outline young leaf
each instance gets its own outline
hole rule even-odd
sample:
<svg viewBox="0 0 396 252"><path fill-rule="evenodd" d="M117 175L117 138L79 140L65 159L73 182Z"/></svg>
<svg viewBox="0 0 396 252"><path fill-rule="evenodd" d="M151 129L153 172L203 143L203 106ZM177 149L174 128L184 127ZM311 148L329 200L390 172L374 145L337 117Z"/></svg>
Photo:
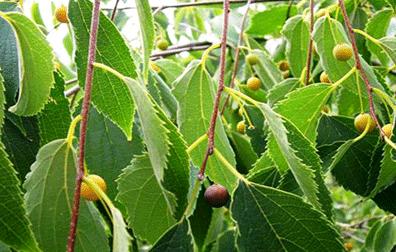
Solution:
<svg viewBox="0 0 396 252"><path fill-rule="evenodd" d="M311 142L315 142L317 133L316 132L317 127L323 106L325 105L335 88L326 84L314 84L295 90L287 95L287 99L283 100L277 104L275 111L290 120Z"/></svg>
<svg viewBox="0 0 396 252"><path fill-rule="evenodd" d="M38 124L40 131L40 146L44 145L56 139L65 138L67 134L71 120L68 100L64 97L64 87L65 83L60 73L54 71L55 87L51 91L51 98L50 102L46 104L43 110L39 113L38 118Z"/></svg>
<svg viewBox="0 0 396 252"><path fill-rule="evenodd" d="M211 78L200 62L196 61L190 64L185 71L175 83L173 92L179 103L178 116L177 120L181 132L186 140L189 146L200 137L206 133L209 127L211 115L213 111L213 104L215 93L214 84ZM210 179L225 186L230 192L236 186L236 178L214 155L208 160L207 167L207 173ZM233 151L228 140L220 118L218 118L216 124L216 132L215 139L216 147L233 167L236 164ZM204 141L193 150L190 155L194 164L198 166L201 165L207 146L207 141Z"/></svg>
<svg viewBox="0 0 396 252"><path fill-rule="evenodd" d="M0 204L0 240L9 246L19 251L40 251L32 232L31 225L27 217L25 207L22 196L22 192L20 189L20 183L13 168L11 163L8 158L3 146L0 143L0 183L1 187Z"/></svg>
<svg viewBox="0 0 396 252"><path fill-rule="evenodd" d="M98 110L120 127L130 141L132 135L132 129L134 114L134 102L128 89L120 79L110 73L102 71L94 71L93 87L92 92L92 102ZM95 61L101 63L105 64L126 76L131 77L135 77L136 75L134 62L132 58L128 47L122 36L112 22L101 12L98 33L97 53ZM89 26L92 14L92 3L88 0L72 0L69 4L69 17L73 28L77 46L76 55L76 60L79 84L84 85L86 72L89 38Z"/></svg>
<svg viewBox="0 0 396 252"><path fill-rule="evenodd" d="M150 59L151 52L154 46L154 39L155 34L154 27L154 22L152 14L150 5L148 0L137 0L135 1L137 12L139 17L140 31L142 39L143 49L143 75L145 80L147 80L148 76L149 59Z"/></svg>
<svg viewBox="0 0 396 252"><path fill-rule="evenodd" d="M284 26L282 31L287 41L286 51L286 55L292 74L296 77L300 77L303 70L306 66L308 51L308 47L310 36L309 29L309 25L302 15L298 15L287 20Z"/></svg>
<svg viewBox="0 0 396 252"><path fill-rule="evenodd" d="M74 193L76 172L76 156L75 152L64 139L53 141L42 147L37 155L36 161L32 166L24 185L26 191L25 198L28 214L33 226L32 226L40 247L44 251L64 251L67 243ZM75 246L77 251L109 251L108 244L100 214L93 204L86 201L82 200L80 204L79 219Z"/></svg>
<svg viewBox="0 0 396 252"><path fill-rule="evenodd" d="M19 96L16 104L9 108L10 111L18 115L30 116L38 113L44 106L47 101L54 82L53 72L54 70L52 50L39 28L28 18L20 13L10 12L1 15L0 19L3 19L11 25L18 39L18 48L20 53L21 73L21 78L19 85Z"/></svg>
<svg viewBox="0 0 396 252"><path fill-rule="evenodd" d="M166 194L162 189L155 176L148 155L135 157L130 166L126 167L118 180L118 192L117 199L126 207L128 214L127 220L129 227L133 229L135 235L139 238L147 241L152 244L169 228L176 223L176 221L173 216L173 211L167 202L168 200Z"/></svg>
<svg viewBox="0 0 396 252"><path fill-rule="evenodd" d="M184 219L182 221L176 224L171 228L155 243L153 247L150 251L153 252L172 252L176 251L191 252L193 251L193 238L192 238L188 220Z"/></svg>
<svg viewBox="0 0 396 252"><path fill-rule="evenodd" d="M323 214L315 210L301 198L295 195L273 188L252 183L240 181L235 193L231 206L231 211L233 218L237 221L238 233L237 241L238 247L241 251L327 251L331 252L336 251L342 251L343 247L340 241L340 236L332 225Z"/></svg>

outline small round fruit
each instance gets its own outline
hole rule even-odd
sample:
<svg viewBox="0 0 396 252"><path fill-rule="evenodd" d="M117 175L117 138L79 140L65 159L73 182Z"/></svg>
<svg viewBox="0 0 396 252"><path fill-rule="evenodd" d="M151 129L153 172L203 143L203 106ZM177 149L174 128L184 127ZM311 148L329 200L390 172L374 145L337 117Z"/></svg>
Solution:
<svg viewBox="0 0 396 252"><path fill-rule="evenodd" d="M327 114L328 113L330 112L330 107L328 105L324 105L322 108L322 112Z"/></svg>
<svg viewBox="0 0 396 252"><path fill-rule="evenodd" d="M55 12L55 17L58 22L63 23L69 23L68 17L67 10L66 6L62 5L62 6L56 9Z"/></svg>
<svg viewBox="0 0 396 252"><path fill-rule="evenodd" d="M284 71L282 71L282 75L284 79L287 79L290 75L290 71L288 70Z"/></svg>
<svg viewBox="0 0 396 252"><path fill-rule="evenodd" d="M333 55L337 60L341 61L345 61L349 60L352 56L353 53L352 48L351 46L345 43L340 43L342 44L337 44L333 49Z"/></svg>
<svg viewBox="0 0 396 252"><path fill-rule="evenodd" d="M278 66L281 71L285 71L289 70L289 63L285 60L283 60L279 62L278 65Z"/></svg>
<svg viewBox="0 0 396 252"><path fill-rule="evenodd" d="M246 58L246 62L250 65L257 65L255 64L259 63L259 57L255 54L251 53L247 55Z"/></svg>
<svg viewBox="0 0 396 252"><path fill-rule="evenodd" d="M351 251L353 248L353 244L350 242L346 242L345 244L344 242L344 247L346 251Z"/></svg>
<svg viewBox="0 0 396 252"><path fill-rule="evenodd" d="M255 91L259 89L260 89L261 85L261 82L259 78L255 77L250 77L247 81L247 87L252 90Z"/></svg>
<svg viewBox="0 0 396 252"><path fill-rule="evenodd" d="M375 129L376 125L374 121L371 116L367 113L362 113L364 114L360 114L354 118L354 125L357 131L361 133L365 130L367 124L369 124L369 127L368 132L372 132Z"/></svg>
<svg viewBox="0 0 396 252"><path fill-rule="evenodd" d="M320 82L323 83L331 83L330 79L329 78L327 73L326 72L322 72L320 76Z"/></svg>
<svg viewBox="0 0 396 252"><path fill-rule="evenodd" d="M94 190L89 187L84 181L81 185L81 196L85 199L91 201L95 201L99 199L98 195L96 194ZM87 178L94 182L103 192L107 192L106 191L107 188L106 183L103 178L97 175L91 174L92 175L88 175Z"/></svg>
<svg viewBox="0 0 396 252"><path fill-rule="evenodd" d="M226 205L230 197L228 192L226 188L221 185L217 184L213 184L207 188L204 194L204 197L207 202L211 207L218 208L222 207Z"/></svg>
<svg viewBox="0 0 396 252"><path fill-rule="evenodd" d="M156 45L158 49L162 50L166 50L168 48L169 44L169 42L168 41L164 39L159 39L161 40L158 40Z"/></svg>
<svg viewBox="0 0 396 252"><path fill-rule="evenodd" d="M236 127L238 132L242 134L245 134L246 128L245 122L243 121L241 121L237 123Z"/></svg>
<svg viewBox="0 0 396 252"><path fill-rule="evenodd" d="M387 138L390 138L392 134L393 129L393 125L391 124L387 124L383 126L382 129L383 132Z"/></svg>

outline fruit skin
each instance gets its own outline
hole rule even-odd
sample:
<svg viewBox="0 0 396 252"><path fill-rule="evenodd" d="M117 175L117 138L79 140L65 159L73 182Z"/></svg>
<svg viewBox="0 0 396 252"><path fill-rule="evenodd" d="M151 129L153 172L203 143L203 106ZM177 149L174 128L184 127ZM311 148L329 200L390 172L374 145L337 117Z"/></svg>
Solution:
<svg viewBox="0 0 396 252"><path fill-rule="evenodd" d="M345 250L349 251L353 249L353 244L351 242L348 242L344 243L344 246Z"/></svg>
<svg viewBox="0 0 396 252"><path fill-rule="evenodd" d="M393 129L393 125L391 124L387 124L383 126L382 129L382 130L387 138L390 138L392 134Z"/></svg>
<svg viewBox="0 0 396 252"><path fill-rule="evenodd" d="M67 10L66 6L62 5L62 6L56 9L55 12L55 17L58 22L63 23L69 23L68 14L67 15Z"/></svg>
<svg viewBox="0 0 396 252"><path fill-rule="evenodd" d="M290 76L290 71L288 70L284 71L282 73L283 78L286 79Z"/></svg>
<svg viewBox="0 0 396 252"><path fill-rule="evenodd" d="M326 72L322 72L320 76L320 82L323 83L331 83L331 82Z"/></svg>
<svg viewBox="0 0 396 252"><path fill-rule="evenodd" d="M168 48L169 44L169 42L168 41L164 39L159 39L161 40L158 40L156 45L158 49L162 50L166 50Z"/></svg>
<svg viewBox="0 0 396 252"><path fill-rule="evenodd" d="M255 77L250 77L247 81L247 87L252 90L256 91L256 90L260 89L261 85L261 82L259 78Z"/></svg>
<svg viewBox="0 0 396 252"><path fill-rule="evenodd" d="M328 113L330 112L330 107L328 105L324 105L322 108L322 112L327 114Z"/></svg>
<svg viewBox="0 0 396 252"><path fill-rule="evenodd" d="M353 53L352 48L351 46L345 43L341 43L343 44L337 44L333 49L333 55L337 60L341 61L345 61L349 60L352 56Z"/></svg>
<svg viewBox="0 0 396 252"><path fill-rule="evenodd" d="M204 194L204 197L207 202L211 207L218 208L225 206L229 200L230 197L228 192L226 188L221 185L217 184L213 184L207 188Z"/></svg>
<svg viewBox="0 0 396 252"><path fill-rule="evenodd" d="M242 134L245 134L246 128L245 122L243 121L239 121L241 122L238 122L236 127L238 132Z"/></svg>
<svg viewBox="0 0 396 252"><path fill-rule="evenodd" d="M259 57L256 55L251 53L247 55L246 58L246 62L250 65L257 65L255 64L259 63Z"/></svg>
<svg viewBox="0 0 396 252"><path fill-rule="evenodd" d="M92 189L84 182L82 182L81 187L81 197L82 197L87 200L91 201L95 201L99 199L99 198L96 194L93 189ZM106 183L103 178L97 175L91 174L86 177L95 183L95 184L99 186L100 189L104 192L106 192L107 187Z"/></svg>
<svg viewBox="0 0 396 252"><path fill-rule="evenodd" d="M367 124L368 123L369 123L369 127L368 132L372 132L375 129L376 125L374 121L371 116L367 113L362 113L364 114L359 114L359 115L355 117L354 124L355 127L357 131L361 133L364 131Z"/></svg>
<svg viewBox="0 0 396 252"><path fill-rule="evenodd" d="M289 70L289 63L285 60L283 60L279 62L278 65L278 66L281 71L285 71Z"/></svg>

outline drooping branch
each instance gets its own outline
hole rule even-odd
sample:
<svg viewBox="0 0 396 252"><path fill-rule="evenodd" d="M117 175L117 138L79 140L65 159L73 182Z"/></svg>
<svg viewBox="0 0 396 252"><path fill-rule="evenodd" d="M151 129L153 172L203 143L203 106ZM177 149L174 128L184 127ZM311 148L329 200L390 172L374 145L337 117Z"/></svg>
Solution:
<svg viewBox="0 0 396 252"><path fill-rule="evenodd" d="M219 115L219 108L221 96L224 89L225 66L227 43L228 21L230 8L230 4L229 0L224 0L223 7L223 28L221 42L220 67L219 83L217 91L215 98L213 110L208 131L208 144L206 152L198 175L198 179L203 180L207 162L210 155L212 155L214 150L215 128L218 115Z"/></svg>
<svg viewBox="0 0 396 252"><path fill-rule="evenodd" d="M100 0L95 0L92 15L89 44L88 60L85 83L85 91L83 101L81 116L79 147L78 166L77 170L76 181L73 206L68 240L67 247L67 252L74 252L74 247L79 213L80 203L80 194L81 184L83 179L84 173L84 167L85 147L87 126L88 118L88 114L90 105L93 76L94 67L93 64L95 60L96 53L97 35L98 28L99 24L100 4Z"/></svg>
<svg viewBox="0 0 396 252"><path fill-rule="evenodd" d="M314 26L314 0L310 0L310 23L309 38L309 42L307 56L306 68L305 85L309 85L311 66L313 49L313 37L312 37Z"/></svg>
<svg viewBox="0 0 396 252"><path fill-rule="evenodd" d="M347 13L345 6L344 0L338 0L339 4L345 24L347 28L348 34L352 44L354 58L355 60L356 69L359 71L362 78L365 84L367 93L368 94L370 113L371 116L375 122L377 126L380 131L381 136L384 136L384 132L383 132L380 124L375 112L375 110L372 93L372 88L370 84L369 80L362 66L357 46L354 31Z"/></svg>

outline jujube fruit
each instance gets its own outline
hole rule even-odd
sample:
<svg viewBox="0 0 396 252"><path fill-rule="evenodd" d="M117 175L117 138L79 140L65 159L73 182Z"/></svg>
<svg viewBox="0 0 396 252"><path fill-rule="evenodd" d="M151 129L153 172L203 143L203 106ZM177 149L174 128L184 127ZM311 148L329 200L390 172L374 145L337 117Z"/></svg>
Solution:
<svg viewBox="0 0 396 252"><path fill-rule="evenodd" d="M81 187L81 196L85 199L91 201L95 201L99 199L99 197L95 192L94 190L89 187L89 185L84 182L82 182ZM97 175L91 174L92 175L88 175L87 178L92 181L105 193L107 188L106 183L103 178Z"/></svg>
<svg viewBox="0 0 396 252"><path fill-rule="evenodd" d="M259 63L259 57L255 54L251 53L247 55L246 58L246 62L250 65L257 65L255 64Z"/></svg>
<svg viewBox="0 0 396 252"><path fill-rule="evenodd" d="M56 9L55 12L55 17L58 22L63 23L69 23L68 17L67 10L66 6L62 5L62 6Z"/></svg>
<svg viewBox="0 0 396 252"><path fill-rule="evenodd" d="M247 87L252 90L256 91L256 90L260 89L261 85L261 82L259 78L255 77L250 77L247 81Z"/></svg>
<svg viewBox="0 0 396 252"><path fill-rule="evenodd" d="M226 188L221 185L217 184L213 184L207 188L204 194L204 197L207 202L211 207L218 208L222 207L226 205L230 197L228 192Z"/></svg>
<svg viewBox="0 0 396 252"><path fill-rule="evenodd" d="M283 60L279 62L278 65L278 66L281 71L285 71L289 70L289 63L285 60Z"/></svg>
<svg viewBox="0 0 396 252"><path fill-rule="evenodd" d="M157 41L156 45L158 49L162 50L166 50L168 48L169 44L169 42L168 41L164 39L161 39Z"/></svg>
<svg viewBox="0 0 396 252"><path fill-rule="evenodd" d="M241 121L237 123L236 127L238 132L242 134L244 134L246 130L246 126L244 121Z"/></svg>
<svg viewBox="0 0 396 252"><path fill-rule="evenodd" d="M323 83L331 83L330 79L329 78L327 73L326 72L322 72L320 76L320 82Z"/></svg>
<svg viewBox="0 0 396 252"><path fill-rule="evenodd" d="M383 126L382 129L383 132L387 138L390 138L392 134L393 129L393 125L391 124L387 124Z"/></svg>
<svg viewBox="0 0 396 252"><path fill-rule="evenodd" d="M367 124L369 124L368 132L372 132L376 126L375 122L374 121L371 116L367 113L362 113L355 117L354 121L354 125L357 131L361 133L365 130Z"/></svg>
<svg viewBox="0 0 396 252"><path fill-rule="evenodd" d="M341 61L345 61L349 60L352 56L353 53L352 48L351 46L345 43L340 43L342 44L337 44L333 49L333 55L337 60Z"/></svg>

